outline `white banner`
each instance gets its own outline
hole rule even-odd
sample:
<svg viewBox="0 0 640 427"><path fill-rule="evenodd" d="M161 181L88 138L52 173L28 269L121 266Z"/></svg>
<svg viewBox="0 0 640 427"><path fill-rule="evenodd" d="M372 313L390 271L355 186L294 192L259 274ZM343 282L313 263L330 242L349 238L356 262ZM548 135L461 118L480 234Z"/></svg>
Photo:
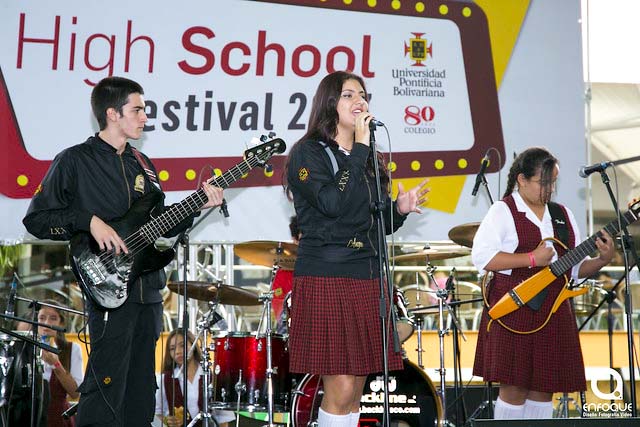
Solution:
<svg viewBox="0 0 640 427"><path fill-rule="evenodd" d="M484 194L472 199L470 193L480 160L489 148L494 148L490 172L498 172L498 153L509 167L513 152L532 145L546 145L558 155L567 174L584 161L578 6L572 2L535 1L530 5L513 50L506 53L506 72L494 70L496 39L490 39L491 13L470 2L441 2L421 8L414 2L405 2L396 10L389 1L370 7L368 2L268 1L221 0L213 2L203 0L160 6L157 2L103 3L75 0L59 2L9 0L0 7L0 64L5 90L0 108L0 135L5 157L0 203L5 219L0 225L0 241L10 242L28 238L21 223L30 199L54 155L63 149L82 142L97 129L88 103L92 85L107 75L122 75L138 81L144 87L149 119L144 137L135 144L154 160L170 202L180 200L198 187L197 175L213 166L223 171L237 162L252 138L273 132L290 146L303 135L317 83L330 71L349 69L364 77L372 97L370 108L387 127L389 136L379 128L377 134L380 151L393 150L394 178L412 180L425 176L433 177L432 196L425 215L412 217L398 234L400 240L422 241L447 239L447 231L456 225L481 219L489 204ZM244 181L225 191L230 219L214 212L193 231L191 241L289 240L287 221L293 210L280 187L284 155L273 160L273 174L254 169ZM562 178L560 199L579 213L585 205L578 194L584 183ZM499 197L495 176L489 176L494 199Z"/></svg>

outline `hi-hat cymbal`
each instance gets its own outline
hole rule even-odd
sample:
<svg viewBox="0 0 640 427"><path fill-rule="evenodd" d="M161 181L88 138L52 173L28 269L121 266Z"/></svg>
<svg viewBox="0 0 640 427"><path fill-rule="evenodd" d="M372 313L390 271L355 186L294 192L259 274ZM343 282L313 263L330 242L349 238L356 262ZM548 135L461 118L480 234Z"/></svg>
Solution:
<svg viewBox="0 0 640 427"><path fill-rule="evenodd" d="M187 294L189 297L204 301L212 301L217 300L220 304L241 305L261 305L256 294L248 290L242 288L226 285L207 282L187 281ZM169 282L167 285L172 292L178 293L178 289L180 289L180 294L183 294L183 282Z"/></svg>
<svg viewBox="0 0 640 427"><path fill-rule="evenodd" d="M287 270L293 270L297 254L297 245L292 243L273 241L250 241L234 245L234 251L236 255L250 263L270 267L276 264L282 269Z"/></svg>
<svg viewBox="0 0 640 427"><path fill-rule="evenodd" d="M449 238L454 242L460 245L468 247L473 247L473 239L479 227L480 223L478 222L472 222L453 227L448 234Z"/></svg>
<svg viewBox="0 0 640 427"><path fill-rule="evenodd" d="M411 253L394 256L393 260L394 262L413 261L433 261L459 257L469 255L469 249L462 247L441 247L443 248L434 247Z"/></svg>

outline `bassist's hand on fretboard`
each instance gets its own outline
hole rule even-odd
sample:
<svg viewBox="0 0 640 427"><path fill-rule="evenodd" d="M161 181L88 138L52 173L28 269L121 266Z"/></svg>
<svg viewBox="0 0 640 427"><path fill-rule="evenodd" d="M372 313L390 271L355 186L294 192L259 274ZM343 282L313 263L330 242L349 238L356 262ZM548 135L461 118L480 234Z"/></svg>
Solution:
<svg viewBox="0 0 640 427"><path fill-rule="evenodd" d="M91 220L90 225L90 231L92 236L99 246L101 250L111 250L115 249L116 255L119 255L121 251L128 254L128 250L124 242L114 229L99 218L94 215Z"/></svg>
<svg viewBox="0 0 640 427"><path fill-rule="evenodd" d="M212 180L210 180L202 183L202 187L208 198L208 201L202 206L201 210L202 210L222 205L223 195L223 189L212 185L208 182Z"/></svg>

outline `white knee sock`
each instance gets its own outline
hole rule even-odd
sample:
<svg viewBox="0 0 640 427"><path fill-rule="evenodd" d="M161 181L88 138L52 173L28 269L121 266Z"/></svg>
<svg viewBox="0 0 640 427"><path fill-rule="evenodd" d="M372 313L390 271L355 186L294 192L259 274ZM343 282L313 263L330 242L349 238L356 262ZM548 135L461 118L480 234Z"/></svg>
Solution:
<svg viewBox="0 0 640 427"><path fill-rule="evenodd" d="M519 419L524 418L524 413L525 405L513 405L503 401L498 397L495 404L494 413L494 419Z"/></svg>
<svg viewBox="0 0 640 427"><path fill-rule="evenodd" d="M358 427L359 424L360 412L351 412L350 417L350 427Z"/></svg>
<svg viewBox="0 0 640 427"><path fill-rule="evenodd" d="M523 418L530 419L547 419L553 417L553 401L540 402L527 399L525 402Z"/></svg>
<svg viewBox="0 0 640 427"><path fill-rule="evenodd" d="M319 408L318 415L318 427L351 427L351 413L344 415L337 415L326 412L321 408Z"/></svg>

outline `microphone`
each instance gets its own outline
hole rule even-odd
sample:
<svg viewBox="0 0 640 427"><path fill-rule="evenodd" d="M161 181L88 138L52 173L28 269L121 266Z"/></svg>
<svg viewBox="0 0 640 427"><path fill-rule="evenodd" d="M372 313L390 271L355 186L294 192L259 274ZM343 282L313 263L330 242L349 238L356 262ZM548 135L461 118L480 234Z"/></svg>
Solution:
<svg viewBox="0 0 640 427"><path fill-rule="evenodd" d="M14 273L14 277L11 286L10 290L6 309L4 314L7 316L14 316L15 312L15 303L17 290L16 273Z"/></svg>
<svg viewBox="0 0 640 427"><path fill-rule="evenodd" d="M587 177L591 174L597 172L601 172L608 168L608 167L612 165L612 162L602 162L589 166L582 166L579 171L579 176L583 178Z"/></svg>
<svg viewBox="0 0 640 427"><path fill-rule="evenodd" d="M479 173L477 174L475 183L472 192L472 196L476 196L479 189L480 184L482 183L485 172L489 164L489 158L488 151L483 158L481 163L481 167Z"/></svg>
<svg viewBox="0 0 640 427"><path fill-rule="evenodd" d="M384 123L380 121L373 118L372 118L369 123L370 130L375 130L376 127L384 127L385 125Z"/></svg>

